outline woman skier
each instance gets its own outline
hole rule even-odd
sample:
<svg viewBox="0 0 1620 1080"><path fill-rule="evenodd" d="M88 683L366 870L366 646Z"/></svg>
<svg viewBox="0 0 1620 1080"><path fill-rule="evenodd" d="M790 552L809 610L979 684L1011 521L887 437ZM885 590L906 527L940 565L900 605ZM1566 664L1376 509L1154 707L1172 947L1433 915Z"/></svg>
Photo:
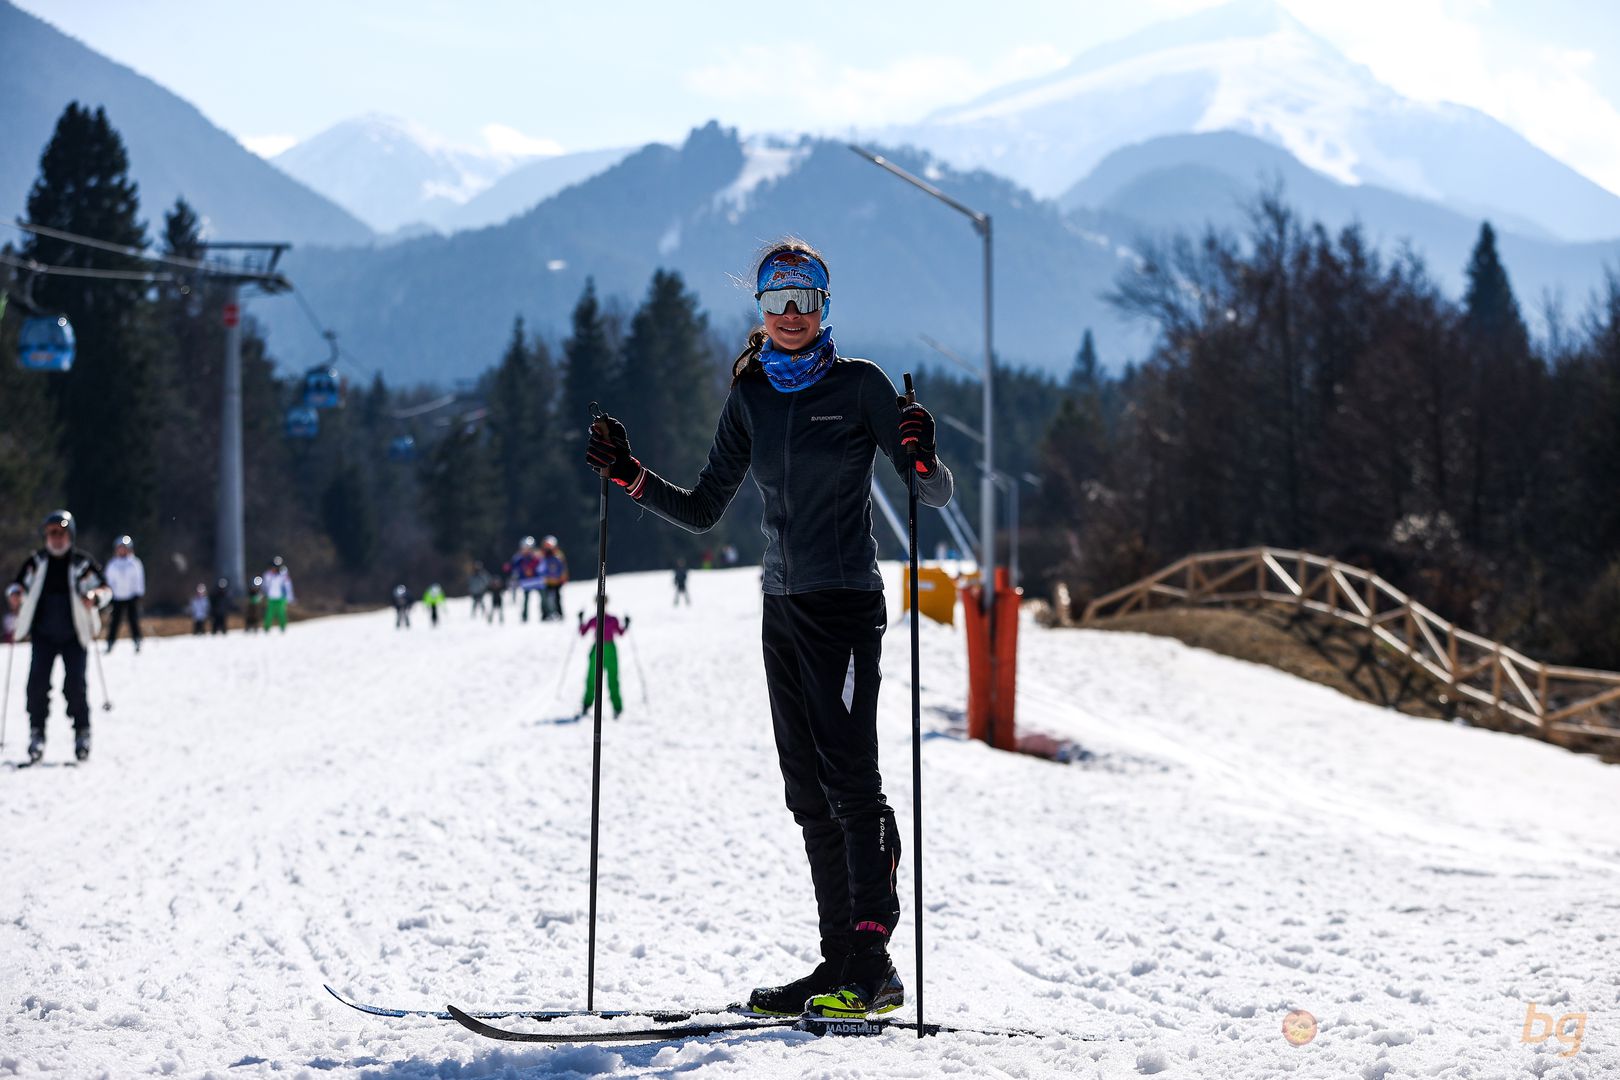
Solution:
<svg viewBox="0 0 1620 1080"><path fill-rule="evenodd" d="M633 456L624 424L604 416L590 428L587 462L648 510L694 533L713 528L750 470L763 497L766 544L762 568L764 665L787 805L803 832L818 909L822 962L809 974L784 985L754 989L748 1004L759 1013L858 1017L899 1007L905 992L886 949L900 912L895 877L901 850L895 816L882 791L875 720L886 606L872 529L870 494L875 455L881 449L902 478L914 467L919 500L944 507L952 496L953 476L936 456L934 419L923 407L901 400L882 369L868 361L838 355L829 325L830 283L826 261L808 244L790 239L771 245L755 267L756 298L762 321L739 356L708 460L693 489L680 488L646 468Z"/></svg>

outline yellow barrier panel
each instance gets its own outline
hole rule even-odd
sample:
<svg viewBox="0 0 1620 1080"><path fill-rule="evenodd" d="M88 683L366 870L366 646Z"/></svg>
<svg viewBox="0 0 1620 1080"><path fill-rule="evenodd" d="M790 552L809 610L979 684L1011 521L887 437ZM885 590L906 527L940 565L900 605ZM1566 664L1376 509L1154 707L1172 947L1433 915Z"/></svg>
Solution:
<svg viewBox="0 0 1620 1080"><path fill-rule="evenodd" d="M944 569L932 566L919 566L918 576L919 609L924 616L946 625L953 625L957 594L956 582ZM909 573L902 573L902 613L911 609Z"/></svg>

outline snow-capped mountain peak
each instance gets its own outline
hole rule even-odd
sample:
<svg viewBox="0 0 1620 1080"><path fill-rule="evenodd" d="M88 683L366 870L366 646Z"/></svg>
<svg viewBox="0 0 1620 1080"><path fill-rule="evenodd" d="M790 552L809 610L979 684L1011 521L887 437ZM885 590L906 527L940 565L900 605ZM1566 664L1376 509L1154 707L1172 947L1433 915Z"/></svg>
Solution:
<svg viewBox="0 0 1620 1080"><path fill-rule="evenodd" d="M926 148L957 167L997 170L1046 197L1061 194L1115 150L1161 136L1229 130L1251 134L1283 147L1308 166L1344 183L1372 183L1474 212L1535 221L1549 232L1572 240L1620 236L1620 200L1487 115L1460 105L1423 103L1406 99L1270 0L1245 0L1205 11L1090 49L1056 72L1007 86L960 105L939 110L917 125L878 133L877 139Z"/></svg>
<svg viewBox="0 0 1620 1080"><path fill-rule="evenodd" d="M546 146L542 139L519 142L504 138L501 150L456 145L412 120L380 114L370 114L341 122L277 155L273 160L283 170L329 196L384 233L412 223L435 221L484 191L517 166L541 155L513 152L513 147L528 149Z"/></svg>

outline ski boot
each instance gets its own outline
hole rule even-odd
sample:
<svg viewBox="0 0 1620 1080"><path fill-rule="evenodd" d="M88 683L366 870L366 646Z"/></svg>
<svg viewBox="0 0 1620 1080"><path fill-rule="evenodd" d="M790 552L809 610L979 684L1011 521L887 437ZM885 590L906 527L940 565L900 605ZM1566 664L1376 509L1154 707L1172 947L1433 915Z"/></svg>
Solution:
<svg viewBox="0 0 1620 1080"><path fill-rule="evenodd" d="M27 753L28 759L27 764L31 766L39 763L42 759L45 745L43 736L35 735L30 740Z"/></svg>
<svg viewBox="0 0 1620 1080"><path fill-rule="evenodd" d="M75 735L75 759L79 762L85 762L90 755L91 742L89 731Z"/></svg>
<svg viewBox="0 0 1620 1080"><path fill-rule="evenodd" d="M748 1010L756 1014L772 1016L799 1016L805 1011L807 1002L818 995L832 992L842 984L843 958L823 960L812 972L791 982L778 986L754 988L748 1000Z"/></svg>
<svg viewBox="0 0 1620 1080"><path fill-rule="evenodd" d="M841 979L833 989L810 998L803 1007L808 1018L838 1019L863 1019L869 1015L891 1012L904 1004L904 987L889 955L883 935L871 934L871 940L858 943L845 962ZM857 939L869 937L867 933L858 933Z"/></svg>

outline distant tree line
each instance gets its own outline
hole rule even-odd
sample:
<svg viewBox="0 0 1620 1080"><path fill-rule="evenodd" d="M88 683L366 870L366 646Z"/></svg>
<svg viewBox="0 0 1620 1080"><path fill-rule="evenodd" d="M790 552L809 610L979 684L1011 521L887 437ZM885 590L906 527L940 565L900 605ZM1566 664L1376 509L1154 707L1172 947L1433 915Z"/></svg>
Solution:
<svg viewBox="0 0 1620 1080"><path fill-rule="evenodd" d="M1065 580L1081 602L1195 551L1265 544L1308 549L1371 567L1447 617L1552 660L1620 669L1620 280L1612 278L1580 326L1568 326L1555 309L1546 343L1533 342L1486 223L1467 268L1468 288L1461 304L1444 297L1411 252L1383 259L1355 227L1334 235L1300 220L1274 194L1258 201L1244 237L1212 232L1148 246L1136 267L1117 279L1113 303L1158 325L1158 342L1149 358L1111 378L1083 349L1042 447L1042 573Z"/></svg>

